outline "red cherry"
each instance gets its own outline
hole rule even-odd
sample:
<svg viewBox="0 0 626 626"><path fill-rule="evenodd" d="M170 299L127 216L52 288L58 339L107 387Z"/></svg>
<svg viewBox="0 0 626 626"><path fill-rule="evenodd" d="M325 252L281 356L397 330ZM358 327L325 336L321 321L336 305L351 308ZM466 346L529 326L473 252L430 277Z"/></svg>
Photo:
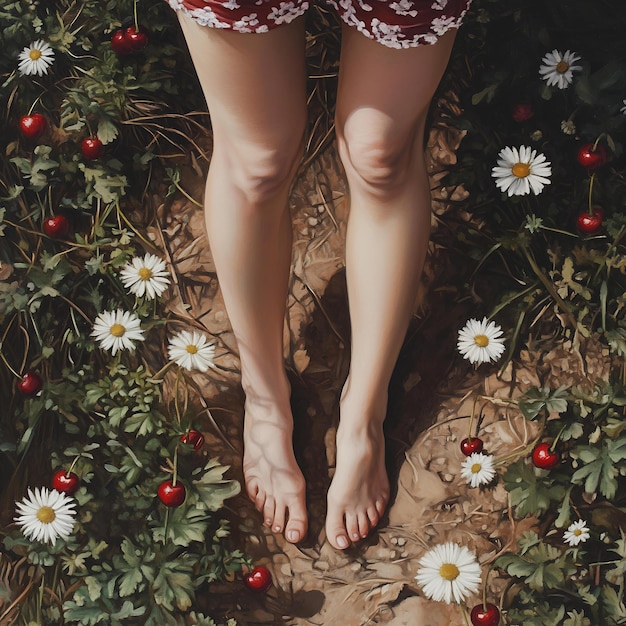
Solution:
<svg viewBox="0 0 626 626"><path fill-rule="evenodd" d="M85 159L90 160L96 160L103 156L105 150L101 140L97 136L86 137L82 140L81 147L81 151Z"/></svg>
<svg viewBox="0 0 626 626"><path fill-rule="evenodd" d="M69 473L62 469L55 473L52 480L52 487L56 490L67 494L68 495L72 495L77 491L80 486L80 479L74 472L69 472Z"/></svg>
<svg viewBox="0 0 626 626"><path fill-rule="evenodd" d="M272 579L271 574L267 568L263 566L258 566L244 576L244 582L247 588L253 591L263 593L267 591L272 584Z"/></svg>
<svg viewBox="0 0 626 626"><path fill-rule="evenodd" d="M476 437L466 438L462 440L460 446L461 450L464 455L468 456L473 453L480 453L483 449L483 442L480 438Z"/></svg>
<svg viewBox="0 0 626 626"><path fill-rule="evenodd" d="M522 123L530 119L534 116L534 111L530 103L524 102L513 105L511 113L513 120L519 123Z"/></svg>
<svg viewBox="0 0 626 626"><path fill-rule="evenodd" d="M48 236L52 238L61 238L66 236L69 231L69 221L64 215L60 214L45 219L43 223L43 229Z"/></svg>
<svg viewBox="0 0 626 626"><path fill-rule="evenodd" d="M115 32L111 38L111 46L115 53L121 56L129 55L133 52L133 48L125 33L125 29L120 28Z"/></svg>
<svg viewBox="0 0 626 626"><path fill-rule="evenodd" d="M186 433L180 436L180 440L182 443L192 445L195 450L199 450L203 447L204 443L204 436L198 430L191 429Z"/></svg>
<svg viewBox="0 0 626 626"><path fill-rule="evenodd" d="M557 452L551 451L551 443L543 442L534 447L532 454L532 461L535 466L541 469L549 470L552 469L558 465L560 461L560 456Z"/></svg>
<svg viewBox="0 0 626 626"><path fill-rule="evenodd" d="M186 490L184 486L181 482L176 482L175 486L171 480L167 480L160 484L157 490L157 494L162 503L169 507L178 507L184 502L186 495Z"/></svg>
<svg viewBox="0 0 626 626"><path fill-rule="evenodd" d="M140 25L136 28L133 24L124 29L124 35L133 52L138 51L146 47L149 41L149 31L144 27Z"/></svg>
<svg viewBox="0 0 626 626"><path fill-rule="evenodd" d="M577 229L582 233L588 235L592 235L597 233L601 230L603 222L603 210L599 207L592 207L592 214L587 211L582 212L577 216L576 223Z"/></svg>
<svg viewBox="0 0 626 626"><path fill-rule="evenodd" d="M30 115L25 115L20 118L19 127L21 134L28 139L35 140L41 137L45 132L47 128L47 120L41 113L35 113Z"/></svg>
<svg viewBox="0 0 626 626"><path fill-rule="evenodd" d="M24 394L28 396L34 396L41 390L43 382L40 376L36 373L32 371L27 371L22 377L20 381L17 384L18 389Z"/></svg>
<svg viewBox="0 0 626 626"><path fill-rule="evenodd" d="M577 159L580 164L587 169L592 170L599 168L607 162L607 152L605 148L602 144L597 144L594 149L594 144L589 143L582 146L580 148L577 155Z"/></svg>
<svg viewBox="0 0 626 626"><path fill-rule="evenodd" d="M489 602L484 607L482 603L473 607L470 614L471 620L473 626L497 626L500 622L500 613L497 607Z"/></svg>

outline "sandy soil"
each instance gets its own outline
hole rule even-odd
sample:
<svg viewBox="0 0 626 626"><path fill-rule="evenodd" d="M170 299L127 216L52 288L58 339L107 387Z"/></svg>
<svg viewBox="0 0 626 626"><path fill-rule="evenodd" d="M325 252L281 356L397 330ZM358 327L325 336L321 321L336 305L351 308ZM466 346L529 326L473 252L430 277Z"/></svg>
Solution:
<svg viewBox="0 0 626 626"><path fill-rule="evenodd" d="M464 199L463 191L440 189L438 182L452 160L460 137L444 127L432 130L428 147L433 198L433 237L418 308L392 380L387 427L387 461L394 494L388 514L372 537L346 552L337 552L326 541L323 529L326 491L333 471L337 400L349 363L349 331L343 263L343 240L347 213L346 190L333 146L311 164L298 180L292 195L294 234L293 265L285 330L286 360L293 390L293 407L296 423L295 448L307 481L311 528L308 539L296 547L269 532L244 494L227 502L236 542L259 563L271 568L275 584L266 595L248 592L239 581L213 587L201 603L213 609L227 607L240 624L349 625L379 624L434 626L461 626L465 623L458 607L427 601L414 583L419 559L433 544L452 540L475 550L485 573L496 556L512 547L518 534L534 524L534 520L515 521L511 518L506 491L499 482L487 489L471 489L460 476L460 440L468 435L469 417L477 395L476 415L480 414L480 433L488 452L500 457L523 450L533 436L533 430L509 401L530 385L569 382L602 375L605 361L597 346L587 346L585 362L576 346L566 345L552 353L542 354L540 337L533 353L526 351L500 375L496 367L471 368L455 353L456 331L472 314L471 302L455 279L457 258L446 242L452 239L451 229L469 219L462 205L445 201ZM160 208L161 230L149 233L170 259L176 278L170 312L185 324L194 323L219 339L218 370L192 378L201 392L196 397L207 440L206 453L231 466L230 476L241 480L242 397L236 348L220 294L206 238L201 209L181 196ZM182 185L195 199L201 199L203 165L187 168ZM505 597L506 582L492 573L488 582L488 598L497 604ZM480 600L476 597L470 599L469 607Z"/></svg>

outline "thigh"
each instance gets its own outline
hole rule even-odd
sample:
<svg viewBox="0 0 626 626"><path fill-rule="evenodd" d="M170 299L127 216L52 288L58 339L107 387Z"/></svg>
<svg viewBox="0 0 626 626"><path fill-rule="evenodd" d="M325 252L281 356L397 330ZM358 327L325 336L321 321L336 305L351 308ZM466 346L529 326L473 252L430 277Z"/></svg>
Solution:
<svg viewBox="0 0 626 626"><path fill-rule="evenodd" d="M179 18L209 110L216 145L227 146L245 156L246 149L264 148L268 150L289 148L300 144L306 120L306 79L304 45L304 27L302 17L265 33L243 33L201 25L179 12Z"/></svg>
<svg viewBox="0 0 626 626"><path fill-rule="evenodd" d="M448 62L455 35L455 30L449 31L440 37L436 43L401 49L387 47L363 35L353 28L344 26L339 81L336 118L340 141L347 139L352 143L372 141L392 144L412 142L422 131L429 105Z"/></svg>

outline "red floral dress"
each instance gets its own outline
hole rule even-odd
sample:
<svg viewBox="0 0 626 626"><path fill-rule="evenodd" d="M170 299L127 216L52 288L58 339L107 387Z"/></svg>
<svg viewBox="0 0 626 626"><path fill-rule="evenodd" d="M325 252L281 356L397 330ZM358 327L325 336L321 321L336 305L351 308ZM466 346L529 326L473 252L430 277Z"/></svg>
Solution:
<svg viewBox="0 0 626 626"><path fill-rule="evenodd" d="M472 0L321 0L334 7L343 21L366 36L392 48L405 48L434 43L447 31L460 26ZM311 3L307 0L167 0L172 8L183 12L203 26L231 29L243 33L262 33L280 25L288 23L305 13Z"/></svg>

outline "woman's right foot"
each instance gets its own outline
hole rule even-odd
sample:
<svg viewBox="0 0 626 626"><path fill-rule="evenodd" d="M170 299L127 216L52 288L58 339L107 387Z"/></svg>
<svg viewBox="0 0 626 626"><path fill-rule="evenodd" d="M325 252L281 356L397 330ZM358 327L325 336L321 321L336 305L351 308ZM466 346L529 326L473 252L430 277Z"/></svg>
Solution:
<svg viewBox="0 0 626 626"><path fill-rule="evenodd" d="M249 390L246 395L244 431L244 446L243 469L247 493L263 516L264 525L276 533L283 533L288 542L297 543L305 537L307 530L306 494L305 481L294 455L292 440L293 420L288 402L282 407L272 399L260 397Z"/></svg>

